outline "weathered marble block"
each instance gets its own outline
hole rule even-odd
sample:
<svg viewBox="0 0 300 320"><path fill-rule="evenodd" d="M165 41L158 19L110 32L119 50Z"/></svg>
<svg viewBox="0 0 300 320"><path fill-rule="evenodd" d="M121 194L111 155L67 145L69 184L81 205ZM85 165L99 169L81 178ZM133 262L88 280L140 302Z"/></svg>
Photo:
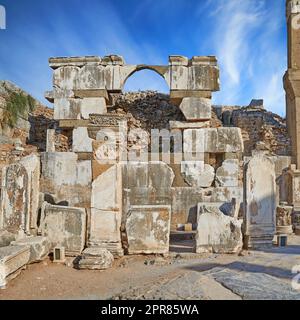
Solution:
<svg viewBox="0 0 300 320"><path fill-rule="evenodd" d="M41 219L41 224L39 230L39 232L42 236L47 237L51 244L51 249L57 246L65 247L66 254L71 256L80 254L85 246L86 228L86 210L83 208L67 207L54 205L44 202L42 206Z"/></svg>
<svg viewBox="0 0 300 320"><path fill-rule="evenodd" d="M215 178L215 171L213 167L207 164L204 164L204 161L185 161L181 163L181 172L183 176L183 177L187 184L193 187L201 187L206 188L211 186Z"/></svg>
<svg viewBox="0 0 300 320"><path fill-rule="evenodd" d="M42 166L42 170L40 186L41 187L40 191L52 197L54 203L59 203L63 201L70 206L77 207L90 207L92 172L91 160L87 160L79 161L77 153L69 152L54 152L52 153L41 153Z"/></svg>
<svg viewBox="0 0 300 320"><path fill-rule="evenodd" d="M179 108L182 112L187 120L195 121L199 120L202 121L209 120L211 117L211 99L198 97L187 97L182 99L182 101L179 107Z"/></svg>
<svg viewBox="0 0 300 320"><path fill-rule="evenodd" d="M222 166L217 169L216 174L216 184L221 187L238 187L239 169L239 161L234 159L228 159L223 161Z"/></svg>
<svg viewBox="0 0 300 320"><path fill-rule="evenodd" d="M112 266L114 259L113 255L106 249L104 249L96 247L89 247L91 248L86 248L83 252L81 258L78 263L78 268L81 269L100 270L104 270L109 268L112 267Z"/></svg>
<svg viewBox="0 0 300 320"><path fill-rule="evenodd" d="M29 210L28 228L32 230L37 230L38 211L39 203L40 179L40 157L36 155L32 154L21 159L20 163L24 166L27 172L28 176L28 196L27 205Z"/></svg>
<svg viewBox="0 0 300 320"><path fill-rule="evenodd" d="M245 246L249 248L258 248L271 247L273 238L276 230L276 193L275 170L274 163L268 158L262 154L258 153L252 157L250 161L244 166L244 222Z"/></svg>
<svg viewBox="0 0 300 320"><path fill-rule="evenodd" d="M29 186L29 179L27 169L20 163L15 163L3 168L2 175L1 201L0 216L0 228L14 234L22 234L29 233L30 225L30 198L28 186Z"/></svg>
<svg viewBox="0 0 300 320"><path fill-rule="evenodd" d="M89 237L89 245L107 249L112 252L116 256L123 256L123 250L121 244L121 234L120 230L121 224L122 190L122 174L120 165L114 165L109 167L102 166L101 174L93 181L92 186L91 209L91 219Z"/></svg>
<svg viewBox="0 0 300 320"><path fill-rule="evenodd" d="M103 114L107 113L106 102L104 97L98 97L92 98L94 97L90 97L82 99L81 106L81 115L83 119L89 119L89 115L92 114Z"/></svg>
<svg viewBox="0 0 300 320"><path fill-rule="evenodd" d="M218 128L212 128L192 129L188 129L184 130L183 140L183 144L185 160L200 160L201 153L239 153L243 152L244 146L241 132L241 128L225 127ZM185 157L189 156L191 157L194 155L190 153L196 153L197 158L192 158L188 159Z"/></svg>
<svg viewBox="0 0 300 320"><path fill-rule="evenodd" d="M127 213L126 224L126 229L128 245L128 254L139 254L143 253L148 254L161 254L169 252L170 218L171 220L171 206L149 206L146 205L142 206L132 206Z"/></svg>
<svg viewBox="0 0 300 320"><path fill-rule="evenodd" d="M0 288L5 288L7 282L17 276L23 267L25 267L29 260L30 256L30 246L7 246L0 248Z"/></svg>
<svg viewBox="0 0 300 320"><path fill-rule="evenodd" d="M224 214L220 209L223 203L199 203L198 206L197 227L196 242L196 252L199 253L207 252L220 253L235 253L242 249L243 243L243 239L241 227L242 221Z"/></svg>
<svg viewBox="0 0 300 320"><path fill-rule="evenodd" d="M88 129L85 127L79 127L73 129L73 135L72 144L73 142L72 148L73 152L91 152L93 151L92 144L92 140L89 136L88 133Z"/></svg>
<svg viewBox="0 0 300 320"><path fill-rule="evenodd" d="M47 257L50 252L51 247L51 243L49 242L48 238L40 236L31 236L33 237L29 237L15 241L12 242L11 245L16 246L29 246L30 248L30 254L29 263L31 263L38 262L43 260Z"/></svg>

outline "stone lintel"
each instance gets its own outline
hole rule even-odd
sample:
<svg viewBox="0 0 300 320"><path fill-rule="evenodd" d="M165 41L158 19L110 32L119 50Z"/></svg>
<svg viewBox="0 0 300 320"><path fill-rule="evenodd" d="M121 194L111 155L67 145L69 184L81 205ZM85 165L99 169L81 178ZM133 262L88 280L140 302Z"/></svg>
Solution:
<svg viewBox="0 0 300 320"><path fill-rule="evenodd" d="M193 56L189 61L189 65L208 65L217 66L217 58L214 56Z"/></svg>
<svg viewBox="0 0 300 320"><path fill-rule="evenodd" d="M80 66L78 67L84 66L84 65L93 63L94 64L100 64L102 59L100 58L102 57L94 56L85 56L81 57L53 57L49 59L49 64L52 69L54 69L65 66Z"/></svg>
<svg viewBox="0 0 300 320"><path fill-rule="evenodd" d="M197 90L171 90L170 93L170 98L172 103L178 106L179 106L182 101L183 98L187 97L191 97L206 98L211 99L212 97L212 93L211 91Z"/></svg>
<svg viewBox="0 0 300 320"><path fill-rule="evenodd" d="M97 98L104 97L108 103L109 99L108 93L106 89L90 89L86 90L74 90L74 96L78 98Z"/></svg>
<svg viewBox="0 0 300 320"><path fill-rule="evenodd" d="M171 130L176 129L194 129L205 128L209 128L210 126L210 121L193 122L181 121L170 121L169 124Z"/></svg>

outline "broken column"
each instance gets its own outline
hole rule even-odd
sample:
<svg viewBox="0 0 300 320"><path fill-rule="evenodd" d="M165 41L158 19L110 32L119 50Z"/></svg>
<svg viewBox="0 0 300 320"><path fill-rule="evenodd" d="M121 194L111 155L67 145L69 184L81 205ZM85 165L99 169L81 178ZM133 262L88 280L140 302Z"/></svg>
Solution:
<svg viewBox="0 0 300 320"><path fill-rule="evenodd" d="M244 179L244 224L245 246L248 248L258 249L272 246L272 242L276 229L276 193L275 170L274 162L261 153L257 153L251 158L249 162L245 164Z"/></svg>

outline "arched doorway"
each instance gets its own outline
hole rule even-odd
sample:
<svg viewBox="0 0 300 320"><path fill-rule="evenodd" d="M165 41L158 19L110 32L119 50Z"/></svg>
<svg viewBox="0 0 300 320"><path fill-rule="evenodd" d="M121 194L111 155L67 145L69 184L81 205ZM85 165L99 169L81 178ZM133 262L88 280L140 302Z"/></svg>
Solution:
<svg viewBox="0 0 300 320"><path fill-rule="evenodd" d="M161 92L162 93L169 94L169 87L165 77L163 73L164 70L159 70L159 67L143 66L137 66L136 69L127 76L123 84L123 92L136 91L144 91L148 90Z"/></svg>

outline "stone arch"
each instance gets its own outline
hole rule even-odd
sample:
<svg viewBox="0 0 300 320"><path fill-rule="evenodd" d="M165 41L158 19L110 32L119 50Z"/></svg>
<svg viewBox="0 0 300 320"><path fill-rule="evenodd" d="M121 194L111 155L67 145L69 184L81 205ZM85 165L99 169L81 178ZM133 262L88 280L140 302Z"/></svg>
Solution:
<svg viewBox="0 0 300 320"><path fill-rule="evenodd" d="M137 72L144 70L149 70L154 72L160 76L164 79L166 83L170 90L170 84L168 76L169 72L169 68L166 66L161 66L141 65L137 65L125 75L124 79L122 82L121 86L121 90L123 91L126 81L134 74Z"/></svg>

